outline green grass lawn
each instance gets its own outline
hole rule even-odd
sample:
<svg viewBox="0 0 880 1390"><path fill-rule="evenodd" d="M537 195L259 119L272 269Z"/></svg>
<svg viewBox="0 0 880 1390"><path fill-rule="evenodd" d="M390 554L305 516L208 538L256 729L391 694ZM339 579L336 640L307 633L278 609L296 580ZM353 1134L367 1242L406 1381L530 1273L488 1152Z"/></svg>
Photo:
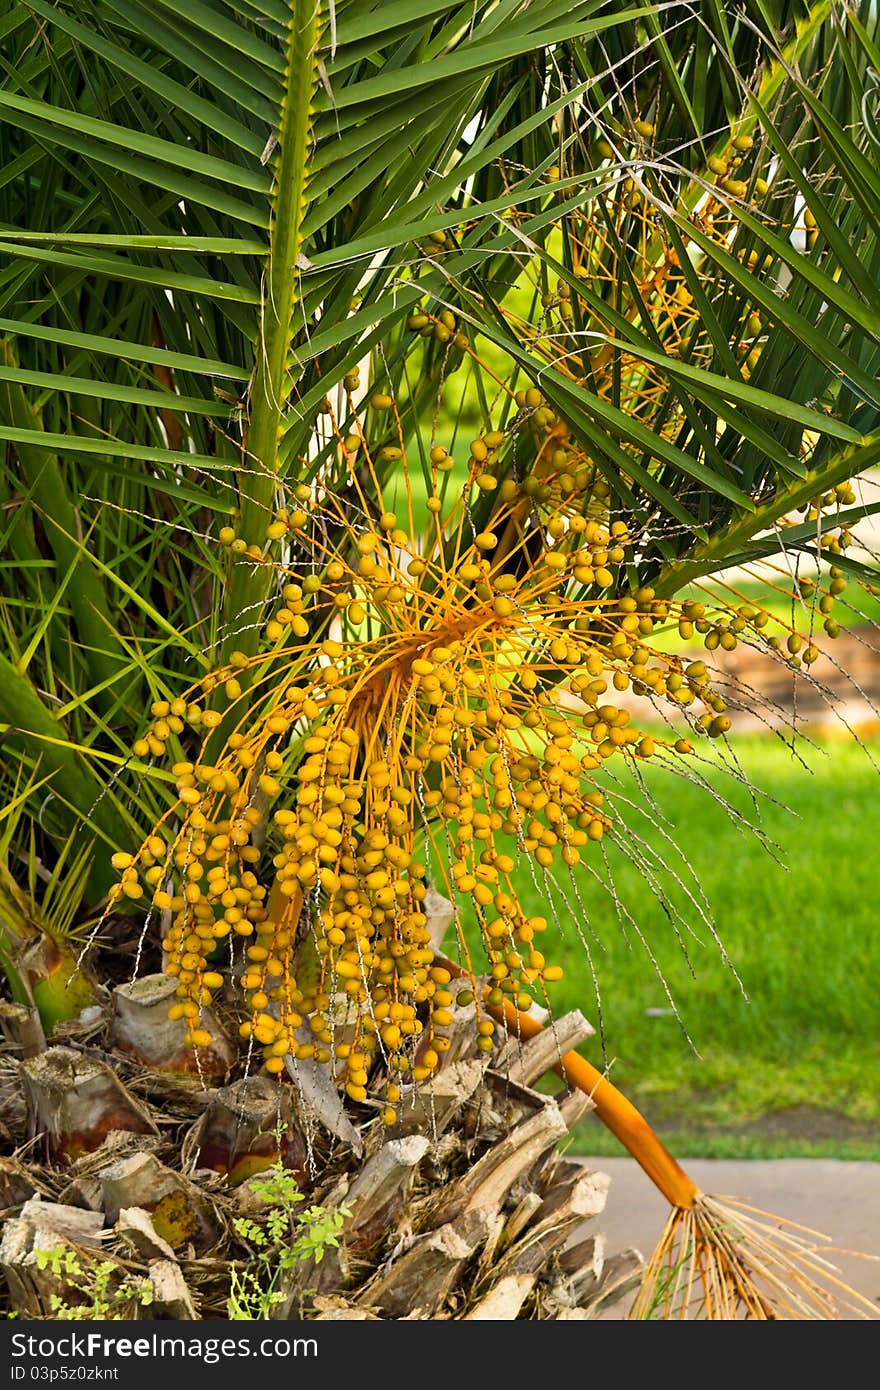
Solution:
<svg viewBox="0 0 880 1390"><path fill-rule="evenodd" d="M656 827L631 811L630 821L657 882L698 940L688 938L691 974L662 905L620 848L608 844L608 863L620 898L636 924L619 921L609 897L581 866L577 881L601 992L606 1047L612 1077L681 1153L723 1156L829 1155L880 1158L880 931L878 927L877 858L880 847L880 775L858 745L831 741L815 752L802 747L806 770L776 738L737 738L735 746L742 768L756 788L769 794L753 805L749 792L718 769L708 771L711 785L776 843L779 864L752 833L737 828L710 793L658 768L650 768L647 782L678 855ZM559 905L542 945L548 960L563 965L566 975L554 988L555 1013L578 1007L596 1024L596 994L573 912ZM670 865L706 895L719 933L748 993L746 1000L694 906L664 866ZM550 917L547 889L538 889L521 860L517 881L526 909ZM593 1119L576 1136L580 1151L616 1152L616 1144ZM699 1055L688 1044L638 934L645 936ZM603 1062L598 1036L584 1047L596 1065ZM870 748L880 763L880 742Z"/></svg>

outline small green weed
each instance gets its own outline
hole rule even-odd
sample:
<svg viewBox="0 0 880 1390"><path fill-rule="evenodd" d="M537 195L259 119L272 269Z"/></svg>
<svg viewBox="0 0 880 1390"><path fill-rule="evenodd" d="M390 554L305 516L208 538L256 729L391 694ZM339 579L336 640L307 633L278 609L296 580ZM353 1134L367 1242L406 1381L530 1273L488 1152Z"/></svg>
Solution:
<svg viewBox="0 0 880 1390"><path fill-rule="evenodd" d="M265 1217L259 1220L246 1217L237 1218L233 1223L236 1232L252 1249L252 1259L246 1264L232 1264L228 1310L229 1320L267 1320L276 1305L285 1299L284 1278L299 1262L310 1259L319 1264L328 1249L338 1247L340 1231L350 1210L342 1204L333 1211L319 1205L300 1206L305 1200L292 1174L286 1169L275 1167L251 1183L251 1189L269 1206Z"/></svg>
<svg viewBox="0 0 880 1390"><path fill-rule="evenodd" d="M56 1320L122 1320L131 1318L133 1309L150 1306L154 1298L150 1279L128 1275L112 1260L93 1261L81 1259L78 1252L69 1247L60 1246L49 1250L36 1250L36 1266L42 1271L48 1270L67 1285L71 1292L80 1296L81 1301L69 1302L56 1293L50 1296L50 1310Z"/></svg>

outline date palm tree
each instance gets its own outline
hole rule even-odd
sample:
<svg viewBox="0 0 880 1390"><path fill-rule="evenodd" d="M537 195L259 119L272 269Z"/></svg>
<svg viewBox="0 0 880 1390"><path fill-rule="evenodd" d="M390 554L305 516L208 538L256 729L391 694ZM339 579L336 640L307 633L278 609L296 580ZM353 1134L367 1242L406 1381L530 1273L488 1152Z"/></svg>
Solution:
<svg viewBox="0 0 880 1390"><path fill-rule="evenodd" d="M10 0L0 23L6 57L0 100L0 439L4 446L1 720L3 724L2 963L13 999L38 1006L47 1030L104 1000L102 972L118 980L121 942L162 972L195 1069L208 1068L217 1015L237 1009L237 1075L261 1067L348 1137L405 1127L407 1099L440 1078L468 1009L476 1057L498 1058L497 1021L524 1040L560 973L540 935L554 920L591 950L586 899L603 888L603 838L618 835L654 892L658 881L624 814L648 760L691 771L705 739L726 739L740 694L713 671L711 654L746 641L774 652L806 681L844 585L874 585L877 574L850 550L851 528L879 506L858 500L853 482L880 462L877 119L872 96L880 63L873 10L772 2L742 9L598 5L595 0L314 0ZM826 1316L830 1307L789 1264L812 1259L792 1240L783 1254L739 1215L732 1244L717 1205L701 1197L599 1073L556 1058L666 1191L674 1212L639 1308L683 1308L702 1277L707 1316ZM786 640L767 637L761 604L701 583L780 553L794 612ZM521 872L550 905L546 918L527 913L515 886ZM688 661L662 635L702 636L708 660Z"/></svg>

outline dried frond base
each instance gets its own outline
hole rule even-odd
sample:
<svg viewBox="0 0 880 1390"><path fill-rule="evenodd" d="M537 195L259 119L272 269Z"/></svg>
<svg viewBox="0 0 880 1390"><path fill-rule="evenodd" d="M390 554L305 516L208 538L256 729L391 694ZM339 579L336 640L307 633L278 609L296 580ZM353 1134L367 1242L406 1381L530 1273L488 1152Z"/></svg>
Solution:
<svg viewBox="0 0 880 1390"><path fill-rule="evenodd" d="M399 1122L390 1128L370 1106L343 1106L331 1074L302 1094L291 1081L250 1074L221 1089L205 1088L201 1079L144 1066L127 1051L55 1048L13 1068L19 1088L25 1078L28 1111L17 1116L0 1171L6 1218L0 1225L0 1309L21 1316L54 1318L59 1301L79 1316L89 1314L87 1289L99 1265L112 1264L110 1317L227 1318L233 1274L248 1268L267 1278L241 1221L266 1222L268 1202L261 1196L258 1177L280 1161L309 1203L344 1212L337 1247L319 1262L304 1256L278 1283L283 1298L265 1307L265 1317L509 1320L591 1317L628 1290L642 1262L634 1252L606 1259L604 1238L586 1231L603 1210L609 1180L560 1155L558 1147L581 1112L565 1090L554 1101L528 1084L552 1061L545 1039L495 1039L492 1053L478 1052L473 1030L461 1038L432 1081L402 1097ZM78 1270L72 1278L38 1267L28 1214L39 1214L40 1251L64 1246L72 1214L100 1239L100 1249L75 1248ZM579 1014L557 1019L557 1043L578 1041L587 1027ZM53 1141L72 1127L68 1111L95 1127L76 1147ZM357 1142L341 1137L340 1114ZM139 1298L149 1286L152 1302Z"/></svg>

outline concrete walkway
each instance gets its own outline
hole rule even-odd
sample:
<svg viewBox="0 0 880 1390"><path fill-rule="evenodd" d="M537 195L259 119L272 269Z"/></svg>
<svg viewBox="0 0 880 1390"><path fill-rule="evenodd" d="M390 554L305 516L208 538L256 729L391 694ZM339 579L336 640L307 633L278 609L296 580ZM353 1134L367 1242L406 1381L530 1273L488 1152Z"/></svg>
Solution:
<svg viewBox="0 0 880 1390"><path fill-rule="evenodd" d="M795 1221L831 1237L836 1252L828 1256L839 1269L845 1281L876 1304L880 1318L880 1162L803 1159L778 1160L688 1160L682 1165L702 1190L720 1197L733 1196L771 1214ZM609 1255L631 1245L647 1256L654 1247L668 1212L668 1205L632 1159L622 1158L585 1158L588 1167L609 1174L612 1180L605 1212L595 1223L606 1235ZM627 1300L610 1309L605 1317L616 1321L626 1316ZM838 1254L838 1250L858 1251L874 1259Z"/></svg>

